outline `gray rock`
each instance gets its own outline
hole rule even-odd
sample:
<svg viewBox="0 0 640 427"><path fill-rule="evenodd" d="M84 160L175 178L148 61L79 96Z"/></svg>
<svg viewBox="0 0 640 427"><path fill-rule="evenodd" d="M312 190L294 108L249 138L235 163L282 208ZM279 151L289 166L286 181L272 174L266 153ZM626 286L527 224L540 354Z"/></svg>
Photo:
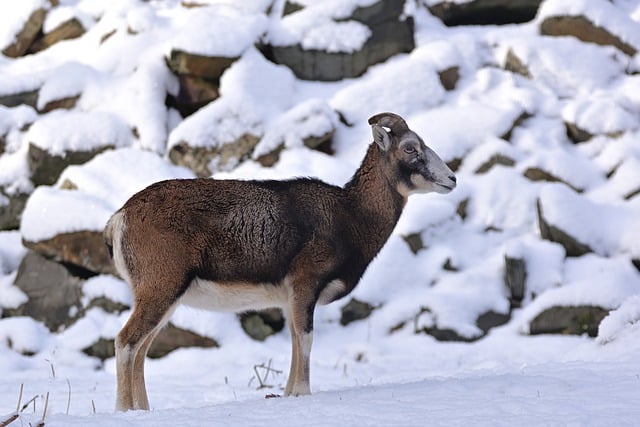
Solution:
<svg viewBox="0 0 640 427"><path fill-rule="evenodd" d="M202 336L191 331L180 328L170 324L161 330L151 346L149 350L148 357L153 358L160 358L177 349L187 347L216 348L220 346L216 341L210 338ZM101 338L99 340L82 350L86 354L104 360L115 356L115 347L113 339Z"/></svg>
<svg viewBox="0 0 640 427"><path fill-rule="evenodd" d="M0 199L6 198L7 202L6 204L0 203L0 230L9 230L18 229L20 225L20 221L29 195L24 193L10 194L12 195L6 194L0 187Z"/></svg>
<svg viewBox="0 0 640 427"><path fill-rule="evenodd" d="M35 145L30 143L28 149L27 159L32 181L36 186L41 185L53 185L57 180L64 169L68 166L86 163L98 154L114 147L111 145L102 146L90 151L67 151L62 155L55 155Z"/></svg>
<svg viewBox="0 0 640 427"><path fill-rule="evenodd" d="M23 291L29 298L26 303L15 309L3 309L3 316L29 316L44 323L52 331L56 331L73 323L81 312L82 307L81 300L81 288L83 280L72 275L69 270L60 264L49 260L30 250L23 259L18 269L15 281L15 285Z"/></svg>
<svg viewBox="0 0 640 427"><path fill-rule="evenodd" d="M348 325L348 324L358 320L362 320L368 318L372 312L375 308L375 307L365 302L352 298L346 305L342 307L341 312L340 324L344 326Z"/></svg>
<svg viewBox="0 0 640 427"><path fill-rule="evenodd" d="M589 246L581 242L556 226L550 223L545 219L542 205L539 199L536 204L537 208L538 223L541 235L542 238L551 241L561 244L565 249L567 256L581 256L588 253L593 252Z"/></svg>
<svg viewBox="0 0 640 427"><path fill-rule="evenodd" d="M527 275L526 262L523 258L518 258L510 257L505 255L505 272L504 279L510 294L510 299L511 307L520 307L525 295L525 288Z"/></svg>
<svg viewBox="0 0 640 427"><path fill-rule="evenodd" d="M442 20L447 26L468 25L496 25L527 22L534 19L540 4L543 0L474 0L466 2L452 2L446 0L428 7L430 12L435 16Z"/></svg>
<svg viewBox="0 0 640 427"><path fill-rule="evenodd" d="M256 311L252 311L240 314L240 320L243 330L252 338L259 341L264 341L266 338L279 332L284 328L285 322L282 311L279 309L266 309L268 310Z"/></svg>
<svg viewBox="0 0 640 427"><path fill-rule="evenodd" d="M23 92L11 94L0 95L0 104L10 108L15 107L21 105L26 105L30 106L36 110L39 90L31 90Z"/></svg>
<svg viewBox="0 0 640 427"><path fill-rule="evenodd" d="M540 31L542 35L559 36L572 36L584 41L594 43L601 45L610 45L617 48L629 56L633 56L637 52L636 48L626 43L606 29L598 26L586 17L582 16L552 16L544 19L540 25Z"/></svg>
<svg viewBox="0 0 640 427"><path fill-rule="evenodd" d="M581 335L585 333L592 337L597 336L599 325L603 318L607 316L609 311L601 307L591 306L577 306L569 307L557 306L546 310L541 313L532 320L530 324L530 335L545 334L564 334Z"/></svg>
<svg viewBox="0 0 640 427"><path fill-rule="evenodd" d="M315 49L305 50L300 45L286 46L267 46L265 50L267 56L275 62L289 67L297 77L306 80L335 81L347 78L356 77L364 73L369 66L383 61L396 54L412 51L415 46L413 35L413 20L409 18L400 21L404 6L404 2L379 1L370 6L357 8L349 19L356 20L369 27L372 33L370 37L365 43L361 50L351 53L331 53Z"/></svg>
<svg viewBox="0 0 640 427"><path fill-rule="evenodd" d="M478 317L476 321L476 325L486 334L493 328L506 324L511 318L510 313L498 313L491 310L487 312L482 314Z"/></svg>

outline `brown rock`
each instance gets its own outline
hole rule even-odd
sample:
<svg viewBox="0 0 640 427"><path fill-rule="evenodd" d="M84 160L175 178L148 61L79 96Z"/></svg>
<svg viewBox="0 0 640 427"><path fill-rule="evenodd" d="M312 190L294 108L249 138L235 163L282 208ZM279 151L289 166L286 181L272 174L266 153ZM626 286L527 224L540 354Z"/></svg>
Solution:
<svg viewBox="0 0 640 427"><path fill-rule="evenodd" d="M637 52L636 48L626 43L606 29L596 25L587 18L583 16L554 16L545 18L540 27L540 31L542 35L561 36L573 36L583 41L595 43L601 45L609 45L614 46L626 54L632 56Z"/></svg>
<svg viewBox="0 0 640 427"><path fill-rule="evenodd" d="M509 49L506 55L504 69L521 75L529 79L533 78L532 77L529 70L523 61L514 53L512 49Z"/></svg>
<svg viewBox="0 0 640 427"><path fill-rule="evenodd" d="M41 30L46 13L44 9L37 9L31 14L22 30L16 35L14 43L4 48L2 52L6 56L14 58L20 57L26 53L34 41L36 37Z"/></svg>
<svg viewBox="0 0 640 427"><path fill-rule="evenodd" d="M571 188L575 191L579 193L583 192L583 190L575 187L569 183L562 179L540 168L536 167L530 167L525 170L523 175L528 179L535 182L541 181L550 182L558 182L563 183Z"/></svg>
<svg viewBox="0 0 640 427"><path fill-rule="evenodd" d="M581 256L594 251L589 246L579 241L575 238L552 224L548 223L544 217L543 208L539 199L537 202L537 209L538 223L541 235L541 237L547 240L561 244L565 249L567 256Z"/></svg>
<svg viewBox="0 0 640 427"><path fill-rule="evenodd" d="M482 174L488 172L492 168L497 165L501 165L510 167L515 165L515 161L508 157L501 154L494 154L493 156L477 168L474 173L478 174Z"/></svg>
<svg viewBox="0 0 640 427"><path fill-rule="evenodd" d="M218 147L192 147L186 142L181 142L173 146L169 152L169 158L174 164L187 167L193 171L200 177L210 177L214 171L229 169L249 158L253 150L259 141L259 138L250 134L245 134L236 140ZM213 160L217 160L217 167L212 169L210 165Z"/></svg>
<svg viewBox="0 0 640 427"><path fill-rule="evenodd" d="M217 83L224 71L234 62L239 58L207 56L189 53L181 50L173 49L170 53L167 63L172 72L178 75L186 75L200 77Z"/></svg>
<svg viewBox="0 0 640 427"><path fill-rule="evenodd" d="M196 76L178 75L179 85L179 90L177 95L168 95L166 103L169 107L173 107L180 113L182 117L186 117L192 114L210 102L219 97L219 84Z"/></svg>
<svg viewBox="0 0 640 427"><path fill-rule="evenodd" d="M447 91L451 91L455 89L457 83L460 78L459 67L457 66L453 66L438 72L439 78L442 85Z"/></svg>
<svg viewBox="0 0 640 427"><path fill-rule="evenodd" d="M56 109L73 109L76 105L81 95L77 95L73 96L50 101L39 111L42 113L46 113Z"/></svg>
<svg viewBox="0 0 640 427"><path fill-rule="evenodd" d="M59 41L72 39L80 37L85 33L85 29L77 18L73 18L62 23L51 31L35 41L31 46L29 50L30 53L35 53L46 49Z"/></svg>
<svg viewBox="0 0 640 427"><path fill-rule="evenodd" d="M80 231L60 234L50 239L34 242L24 240L23 243L26 247L49 259L62 263L69 264L89 271L94 274L117 274L102 236L102 231Z"/></svg>

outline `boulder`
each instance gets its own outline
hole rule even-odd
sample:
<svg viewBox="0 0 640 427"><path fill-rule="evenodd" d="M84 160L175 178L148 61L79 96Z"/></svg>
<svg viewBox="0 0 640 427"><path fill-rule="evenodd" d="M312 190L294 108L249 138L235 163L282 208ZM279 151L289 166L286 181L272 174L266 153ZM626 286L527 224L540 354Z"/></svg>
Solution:
<svg viewBox="0 0 640 427"><path fill-rule="evenodd" d="M509 291L511 307L516 308L521 306L521 303L525 296L525 287L527 275L526 262L524 258L505 256L505 272L504 277L505 283Z"/></svg>
<svg viewBox="0 0 640 427"><path fill-rule="evenodd" d="M53 185L57 180L64 169L70 165L76 165L85 163L97 155L106 150L114 148L111 144L84 151L65 151L63 155L52 154L48 151L30 142L28 149L27 160L32 182L36 185Z"/></svg>
<svg viewBox="0 0 640 427"><path fill-rule="evenodd" d="M632 56L637 52L636 48L626 43L608 30L593 23L589 18L582 16L548 16L540 23L540 31L542 35L559 36L572 36L586 42L595 43L601 45L610 45L617 48L626 54Z"/></svg>
<svg viewBox="0 0 640 427"><path fill-rule="evenodd" d="M534 19L542 0L474 0L463 2L457 2L445 0L428 6L429 11L435 16L442 20L444 24L448 26L469 25L498 25L527 22Z"/></svg>
<svg viewBox="0 0 640 427"><path fill-rule="evenodd" d="M348 324L358 320L362 320L368 318L372 312L376 307L373 306L365 302L357 300L356 298L352 298L349 302L341 308L341 313L340 324L343 326L349 325Z"/></svg>
<svg viewBox="0 0 640 427"><path fill-rule="evenodd" d="M175 165L184 166L190 169L200 177L207 177L211 176L213 172L220 170L229 170L233 168L243 161L249 158L259 140L257 136L246 133L236 140L222 145L218 147L208 147L192 146L183 141L176 144L169 150L169 158ZM215 167L210 167L214 161Z"/></svg>
<svg viewBox="0 0 640 427"><path fill-rule="evenodd" d="M454 90L460 78L459 66L453 66L444 69L438 72L438 75L441 83L445 90L450 91Z"/></svg>
<svg viewBox="0 0 640 427"><path fill-rule="evenodd" d="M12 58L16 58L22 56L27 52L41 30L45 18L46 12L44 9L36 9L30 16L22 29L15 37L15 41L10 45L4 48L2 52L4 55Z"/></svg>
<svg viewBox="0 0 640 427"><path fill-rule="evenodd" d="M52 30L33 42L29 50L30 53L35 53L46 49L59 41L77 38L83 35L86 30L78 19L74 17L62 23Z"/></svg>
<svg viewBox="0 0 640 427"><path fill-rule="evenodd" d="M514 73L519 74L529 79L533 78L528 67L522 59L516 55L514 51L510 48L507 52L505 59L504 68L506 70Z"/></svg>
<svg viewBox="0 0 640 427"><path fill-rule="evenodd" d="M0 95L0 105L8 107L15 107L21 105L26 105L36 109L37 107L38 94L38 90L30 90L11 94Z"/></svg>
<svg viewBox="0 0 640 427"><path fill-rule="evenodd" d="M72 96L54 100L47 102L39 111L42 113L46 113L56 109L65 109L69 110L75 107L81 95L75 95L77 96Z"/></svg>
<svg viewBox="0 0 640 427"><path fill-rule="evenodd" d="M538 167L529 167L524 171L523 175L528 179L535 182L557 182L562 183L566 185L575 191L579 193L583 191L583 189L577 188L564 180Z"/></svg>
<svg viewBox="0 0 640 427"><path fill-rule="evenodd" d="M81 231L59 234L49 239L35 242L31 241L23 240L23 244L28 248L47 258L60 263L69 264L87 271L89 275L94 274L117 274L101 232L97 231L86 231Z"/></svg>
<svg viewBox="0 0 640 427"><path fill-rule="evenodd" d="M219 97L220 77L229 66L238 59L218 56L207 56L191 53L178 49L172 49L167 60L168 67L179 79L179 92L175 95L168 95L167 104L177 109L183 117L190 115L205 105Z"/></svg>
<svg viewBox="0 0 640 427"><path fill-rule="evenodd" d="M492 168L497 165L501 165L510 167L515 165L515 161L511 158L502 154L497 153L493 155L485 162L478 167L474 172L476 174L483 174L487 172Z"/></svg>
<svg viewBox="0 0 640 427"><path fill-rule="evenodd" d="M19 228L22 213L25 207L29 195L25 193L7 194L0 187L0 230L11 230Z"/></svg>
<svg viewBox="0 0 640 427"><path fill-rule="evenodd" d="M3 316L29 316L44 323L50 330L54 332L71 324L75 321L82 308L81 298L82 290L82 279L72 275L70 271L61 264L49 260L30 250L21 261L15 280L15 285L28 296L28 301L15 309L3 309Z"/></svg>
<svg viewBox="0 0 640 427"><path fill-rule="evenodd" d="M350 17L341 18L340 21L357 21L369 28L371 35L364 43L361 49L354 52L331 52L315 49L305 49L299 44L279 46L275 45L264 46L265 55L276 63L285 65L291 69L298 78L306 80L333 81L360 76L372 65L384 61L393 55L412 51L415 45L413 37L413 21L410 17L403 20L404 2L379 1L369 6L356 8ZM304 9L299 11L291 12L291 14L304 13Z"/></svg>
<svg viewBox="0 0 640 427"><path fill-rule="evenodd" d="M590 247L556 226L550 223L545 219L542 204L539 199L536 204L539 229L542 238L550 241L558 243L564 247L567 256L581 256L594 251Z"/></svg>
<svg viewBox="0 0 640 427"><path fill-rule="evenodd" d="M175 326L169 323L169 325L161 330L156 337L151 346L148 353L148 357L153 358L160 358L179 348L188 347L215 348L220 346L215 340ZM115 350L114 339L104 338L100 338L99 340L82 350L86 354L104 360L115 356Z"/></svg>
<svg viewBox="0 0 640 427"><path fill-rule="evenodd" d="M499 313L492 310L484 313L479 316L476 321L476 325L486 334L493 328L506 324L511 318L510 313Z"/></svg>
<svg viewBox="0 0 640 427"><path fill-rule="evenodd" d="M597 336L598 331L598 327L603 318L607 316L609 311L601 307L593 306L556 306L545 310L533 319L530 324L529 331L530 335L545 334L564 334L581 335L585 333L592 337Z"/></svg>
<svg viewBox="0 0 640 427"><path fill-rule="evenodd" d="M266 309L268 310L256 311L250 311L239 315L242 329L252 338L259 341L264 341L266 338L279 332L284 328L285 320L282 311L279 309Z"/></svg>

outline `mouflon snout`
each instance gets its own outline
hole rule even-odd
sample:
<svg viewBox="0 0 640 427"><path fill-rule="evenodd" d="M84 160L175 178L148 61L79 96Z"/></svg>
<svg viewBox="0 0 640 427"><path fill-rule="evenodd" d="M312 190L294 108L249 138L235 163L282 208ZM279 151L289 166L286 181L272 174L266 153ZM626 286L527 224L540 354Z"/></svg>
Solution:
<svg viewBox="0 0 640 427"><path fill-rule="evenodd" d="M377 144L397 166L396 170L398 181L408 190L409 194L434 192L445 194L453 190L456 186L457 181L455 175L442 159L431 149L425 144L421 137L411 130L401 117L393 113L382 113L371 117L368 123L372 125L373 138Z"/></svg>

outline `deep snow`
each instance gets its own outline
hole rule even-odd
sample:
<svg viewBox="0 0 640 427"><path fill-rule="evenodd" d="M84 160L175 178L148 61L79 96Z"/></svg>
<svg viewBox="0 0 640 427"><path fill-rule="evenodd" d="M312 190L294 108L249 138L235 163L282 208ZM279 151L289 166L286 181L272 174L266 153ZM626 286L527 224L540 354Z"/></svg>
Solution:
<svg viewBox="0 0 640 427"><path fill-rule="evenodd" d="M640 275L629 261L640 257L639 232L640 197L625 198L640 188L640 74L640 62L614 49L567 38L541 37L536 30L542 17L554 13L585 14L639 48L640 5L636 1L546 0L535 22L501 27L447 27L410 1L405 9L416 16L416 50L371 67L362 77L333 83L302 82L288 68L267 62L252 45L264 31L271 41L344 51L358 48L369 35L351 20L334 27L328 17L341 18L369 0L309 2L309 13L280 22L264 13L269 1L206 0L212 9L182 8L177 0L151 2L66 0L47 17L47 29L69 16L77 16L90 30L80 39L62 42L40 53L13 60L0 56L0 93L15 93L40 87L38 106L62 97L81 95L75 110L37 114L31 107L0 108L0 134L6 135L6 152L0 156L0 183L8 193L33 191L19 231L0 232L0 308L20 306L26 296L12 284L24 252L20 238L36 240L79 229L101 230L106 220L130 195L156 180L194 176L189 170L169 164L165 156L169 147L185 139L194 145L216 146L248 132L262 136L253 158L284 143L279 163L268 169L250 160L231 170L218 170L216 178L282 178L314 176L339 185L347 181L361 160L371 135L365 119L381 110L397 111L445 161L464 158L457 173L459 186L451 195L414 195L389 241L352 295L377 307L369 319L342 327L337 322L346 299L317 310L311 373L313 396L292 399L263 399L267 393L281 393L289 366L290 342L284 331L259 344L244 335L234 314L178 309L172 323L218 340L220 349L180 349L159 360L148 360L146 373L152 412L115 414L115 361L101 363L80 352L99 337L113 338L128 317L91 309L83 319L56 335L28 317L0 319L0 422L15 410L20 384L24 384L23 403L36 395L36 408L28 407L14 425L36 424L42 414L45 393L50 393L46 425L302 425L636 425L639 418L640 360ZM165 92L175 93L178 84L163 62L172 47L206 54L241 56L221 77L221 97L185 120L164 106ZM512 311L510 321L474 343L441 343L413 330L428 327L450 328L468 339L482 336L475 319L489 310L507 314L510 302L503 280L505 255L525 258L528 270L523 308ZM529 321L546 308L556 305L594 304L613 310L603 321L597 337L527 336ZM68 167L55 186L31 188L25 152L29 141L56 154L66 149L89 149L106 142L115 146L82 166ZM568 259L562 246L540 239L535 208L538 197L545 204L545 214L588 243L595 253ZM124 281L99 275L82 285L86 300L102 295L129 305L132 297ZM44 1L33 0L2 8L0 39ZM333 157L302 146L303 136L322 134L336 126ZM588 142L574 146L567 139L563 120L569 120L598 135ZM572 186L529 181L522 175L529 167L541 167ZM505 58L510 50L527 63L532 79L503 70ZM454 92L443 90L437 72L458 65L461 78ZM514 167L495 166L485 173L475 172L496 153L513 159ZM427 247L413 255L402 236L418 232ZM256 389L268 364L277 371L264 380L273 388ZM202 23L215 22L228 30L221 36ZM468 198L464 221L455 211ZM340 123L334 109L339 110L352 127ZM78 190L61 189L66 179ZM528 118L512 129L519 116ZM115 29L104 43L100 38Z"/></svg>

